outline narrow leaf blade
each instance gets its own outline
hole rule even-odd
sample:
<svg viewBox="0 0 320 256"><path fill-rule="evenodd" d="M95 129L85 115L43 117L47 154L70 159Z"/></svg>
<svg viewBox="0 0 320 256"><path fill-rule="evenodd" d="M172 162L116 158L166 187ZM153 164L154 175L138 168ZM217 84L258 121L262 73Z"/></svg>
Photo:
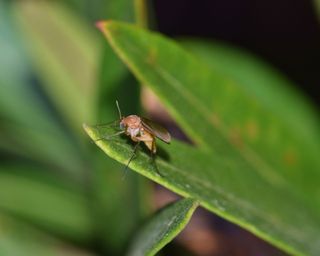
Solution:
<svg viewBox="0 0 320 256"><path fill-rule="evenodd" d="M72 256L93 256L94 254L89 252L82 248L77 247L64 241L58 239L31 226L8 217L1 214L0 217L0 254L3 256L9 256L13 255L18 256L27 256L42 255L53 256L57 255Z"/></svg>
<svg viewBox="0 0 320 256"><path fill-rule="evenodd" d="M66 8L64 4L58 2L46 1L41 2L35 1L19 1L14 3L14 7L16 19L30 51L34 68L42 81L44 88L57 107L67 124L79 135L81 124L84 120L94 120L96 97L96 84L95 77L97 68L96 61L101 48L97 37L89 26L74 13Z"/></svg>
<svg viewBox="0 0 320 256"><path fill-rule="evenodd" d="M243 227L279 247L291 253L303 254L296 249L318 251L317 241L319 226L318 218L306 203L293 195L291 191L282 188L272 187L256 173L242 171L241 174L247 178L245 182L235 176L239 171L232 171L232 165L224 159L219 157L191 147L173 140L171 144L160 148L160 153L157 158L156 163L160 176L150 161L150 155L142 150L138 152L137 156L130 164L130 168L149 178L182 196L196 198L203 207ZM84 125L85 130L94 142L109 156L126 165L133 152L133 147L126 138L120 137L110 140L101 140L101 131L95 127ZM110 129L103 133L107 136L116 133ZM305 230L296 226L295 223L304 223ZM301 207L305 211L300 211Z"/></svg>
<svg viewBox="0 0 320 256"><path fill-rule="evenodd" d="M303 136L299 136L299 128L288 124L286 119L280 119L261 102L257 101L254 96L239 85L237 79L232 79L191 55L173 42L157 34L144 31L134 26L116 22L105 22L101 27L113 48L143 84L150 86L167 106L170 112L198 146L198 156L185 156L183 163L182 154L197 154L184 148L180 148L183 153L174 151L178 149L173 143L168 149L169 160L166 175L178 169L181 173L164 178L157 177L149 171L150 167L144 166L137 161L131 167L136 170L181 194L197 198L203 206L238 224L290 253L299 254L317 254L320 250L317 240L320 228L320 201L315 195L319 194L319 159L317 155L319 143L315 143ZM127 154L110 142L100 146L111 156L124 163ZM250 120L261 129L259 137L251 138L247 126ZM182 180L191 187L191 189L185 187L180 176L189 175ZM256 144L255 138L265 142ZM197 159L196 164L191 162L191 159ZM297 100L296 104L301 104L301 100Z"/></svg>
<svg viewBox="0 0 320 256"><path fill-rule="evenodd" d="M76 241L86 242L91 239L93 232L93 227L89 209L88 208L88 201L84 193L77 190L71 189L69 185L55 184L49 174L44 180L35 168L20 168L16 166L6 166L0 168L0 211L18 217L61 236Z"/></svg>
<svg viewBox="0 0 320 256"><path fill-rule="evenodd" d="M196 208L198 204L196 200L188 198L187 199L183 199L171 204L163 209L152 218L140 231L134 239L132 244L127 255L130 256L150 255L154 255L160 250L176 236L187 224Z"/></svg>

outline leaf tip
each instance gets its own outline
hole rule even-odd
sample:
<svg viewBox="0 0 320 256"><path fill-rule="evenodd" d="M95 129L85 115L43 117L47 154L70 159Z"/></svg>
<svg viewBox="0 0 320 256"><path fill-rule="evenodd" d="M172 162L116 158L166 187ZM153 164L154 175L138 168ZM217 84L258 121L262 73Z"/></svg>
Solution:
<svg viewBox="0 0 320 256"><path fill-rule="evenodd" d="M84 130L87 130L89 126L85 123L83 123L82 126Z"/></svg>
<svg viewBox="0 0 320 256"><path fill-rule="evenodd" d="M106 20L99 20L101 21L97 21L95 24L95 25L101 32L105 32L105 31L107 27L107 25L112 21Z"/></svg>
<svg viewBox="0 0 320 256"><path fill-rule="evenodd" d="M83 123L82 126L86 133L92 138L93 134L92 136L93 133L91 129L90 125L88 125L85 123Z"/></svg>
<svg viewBox="0 0 320 256"><path fill-rule="evenodd" d="M106 21L102 20L98 21L95 23L95 25L99 30L102 30L105 25Z"/></svg>

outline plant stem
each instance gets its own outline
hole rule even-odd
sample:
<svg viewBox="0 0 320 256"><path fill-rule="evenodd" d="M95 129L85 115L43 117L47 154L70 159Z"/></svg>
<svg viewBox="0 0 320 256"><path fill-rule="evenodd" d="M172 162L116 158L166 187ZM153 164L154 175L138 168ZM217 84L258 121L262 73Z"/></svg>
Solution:
<svg viewBox="0 0 320 256"><path fill-rule="evenodd" d="M137 25L143 28L147 28L148 26L148 15L147 0L134 0L134 4L136 20Z"/></svg>

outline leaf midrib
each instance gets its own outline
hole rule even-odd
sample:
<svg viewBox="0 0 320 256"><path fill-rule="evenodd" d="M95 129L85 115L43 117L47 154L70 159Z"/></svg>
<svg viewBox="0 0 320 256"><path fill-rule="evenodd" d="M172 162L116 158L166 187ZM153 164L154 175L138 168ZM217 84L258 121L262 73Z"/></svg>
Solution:
<svg viewBox="0 0 320 256"><path fill-rule="evenodd" d="M281 233L286 233L290 237L295 239L295 242L303 240L300 244L310 244L308 247L312 247L313 243L309 243L311 239L298 229L290 227L277 218L276 218L258 210L255 206L238 198L233 194L227 193L217 185L213 186L209 183L192 175L192 171L187 173L181 169L162 160L157 160L158 163L163 166L181 174L186 177L196 182L202 186L212 190L236 205L240 208L248 210L252 215L264 220L275 227ZM262 233L249 223L234 217L223 211L222 211L217 207L208 202L204 201L203 198L197 198L202 206L211 211L215 212L219 215L233 222L245 227L252 232L267 240L280 245L280 247L285 248L292 252L296 253L296 249L293 250L290 246L274 240L274 238L270 237L264 233ZM185 197L194 197L196 196L184 191L163 179L156 176L150 172L141 169L133 160L130 165L136 170L145 176L161 184L171 190ZM113 153L108 146L104 146L105 142L97 142L98 145L104 150L108 151L111 156L113 155L119 162L124 162L123 158L119 159L114 151ZM127 151L129 147L122 143L124 142L114 141L113 142L116 146ZM312 232L316 234L312 228Z"/></svg>
<svg viewBox="0 0 320 256"><path fill-rule="evenodd" d="M189 99L191 104L197 109L200 114L209 124L217 129L223 137L227 143L229 143L232 147L232 144L228 138L227 129L225 125L222 120L219 120L219 125L210 117L212 113L195 97L177 80L168 72L155 64L155 69L161 77L162 76L170 84L182 95ZM270 183L279 187L287 186L287 181L281 176L259 156L252 151L246 144L241 147L241 149L234 147L247 162L250 163L254 170L255 170L263 177L267 179ZM206 144L209 149L210 145Z"/></svg>
<svg viewBox="0 0 320 256"><path fill-rule="evenodd" d="M200 115L212 126L218 130L225 140L229 145L234 146L229 141L228 136L223 130L225 126L222 122L222 120L218 121L221 123L221 127L218 127L212 119L207 117L211 116L211 112L194 97L186 88L182 86L180 82L173 77L169 72L162 68L154 62L153 67L156 71L158 75L168 82L178 92L186 97L189 101L197 110ZM241 147L245 150L242 151L236 147L234 147L248 164L264 178L268 180L270 184L280 187L284 186L289 187L288 183L282 176L278 175L278 172L261 158L261 157L254 153L247 145L245 144ZM135 72L143 84L149 84L149 82L145 80L139 69L127 58L125 53L118 48L112 36L110 35L108 30L106 30L106 34L109 39L110 43L123 61ZM126 44L127 48L130 48L140 56L140 59L143 59L144 54L140 52L140 48L135 46L131 44ZM200 139L204 146L204 148L213 149L199 136L196 137ZM159 96L163 94L157 90L154 85L152 90L155 90ZM195 59L193 60L201 65L201 63ZM190 135L190 129L185 129ZM206 65L202 64L204 68L208 68ZM192 131L191 134L195 134ZM187 122L185 125L188 126ZM191 58L193 57L189 56Z"/></svg>
<svg viewBox="0 0 320 256"><path fill-rule="evenodd" d="M169 164L165 161L161 159L158 159L157 162L161 165L172 170L181 174L186 177L190 180L194 181L201 186L206 188L212 190L223 197L237 205L240 208L244 208L251 212L253 216L254 215L259 218L263 217L267 222L277 226L281 225L281 230L291 230L287 233L292 235L292 231L299 234L296 238L301 240L301 235L300 230L289 227L280 220L263 212L258 209L253 205L237 197L233 194L225 192L223 189L216 184L214 186L210 183L198 178L199 177L194 176L192 172L187 173L178 167ZM186 197L190 196L194 197L194 195L185 192L175 187L162 178L156 177L153 173L149 172L142 171L142 174L160 183L174 191ZM225 212L220 211L218 207L214 207L210 204L202 201L204 207L216 211L218 210L221 214L225 216ZM128 147L120 141L112 141L112 143L123 149L127 151ZM101 148L109 151L109 154L113 155L109 148L104 146L104 142L98 142L97 143ZM132 160L131 166L135 166L135 160ZM123 162L123 159L117 159ZM138 166L136 169L140 169Z"/></svg>

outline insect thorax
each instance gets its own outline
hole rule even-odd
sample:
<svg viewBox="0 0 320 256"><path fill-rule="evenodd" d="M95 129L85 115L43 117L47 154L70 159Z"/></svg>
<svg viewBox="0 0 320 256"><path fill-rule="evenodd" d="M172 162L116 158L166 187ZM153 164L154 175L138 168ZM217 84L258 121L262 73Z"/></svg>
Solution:
<svg viewBox="0 0 320 256"><path fill-rule="evenodd" d="M120 126L121 126L125 127L126 133L126 134L132 136L130 137L134 137L136 136L140 133L141 125L141 120L139 116L133 115L129 115L131 116L124 117L121 121Z"/></svg>

